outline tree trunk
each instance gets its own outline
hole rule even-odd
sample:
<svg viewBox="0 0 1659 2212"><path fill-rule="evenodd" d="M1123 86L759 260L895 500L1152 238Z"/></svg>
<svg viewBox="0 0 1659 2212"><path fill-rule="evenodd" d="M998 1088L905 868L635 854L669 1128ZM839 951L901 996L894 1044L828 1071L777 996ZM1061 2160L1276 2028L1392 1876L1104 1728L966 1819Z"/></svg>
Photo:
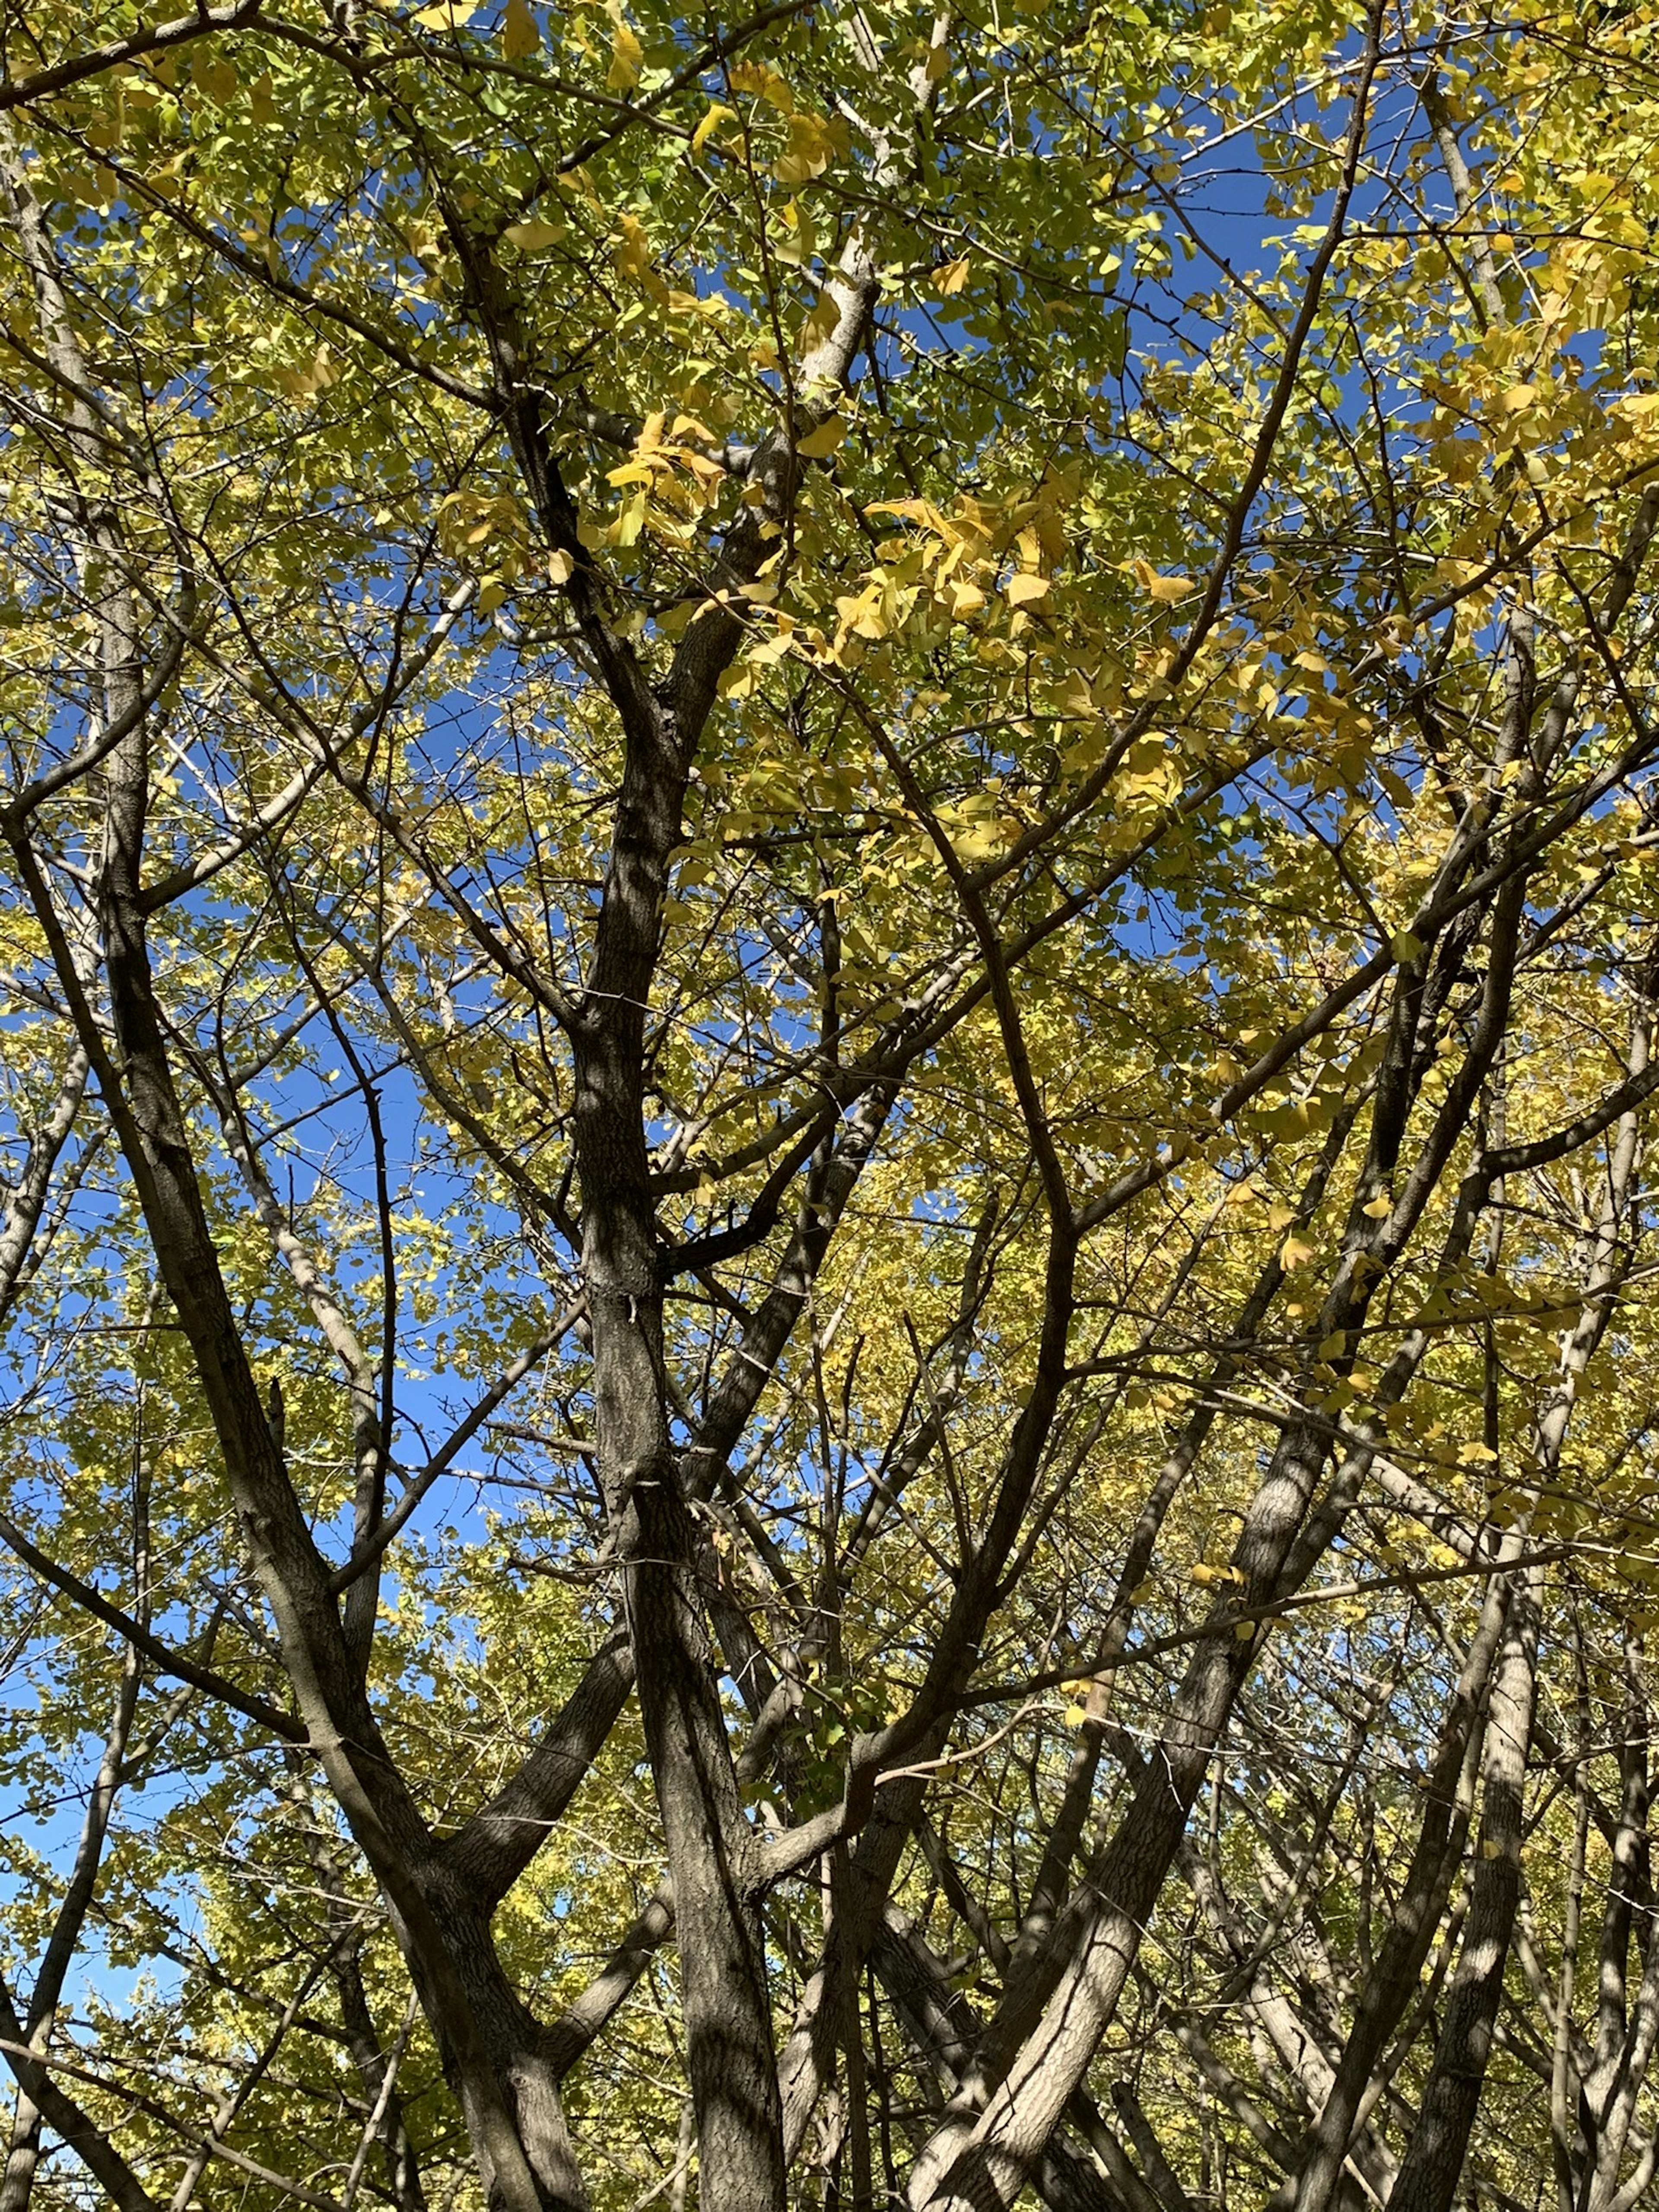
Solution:
<svg viewBox="0 0 1659 2212"><path fill-rule="evenodd" d="M1489 1707L1481 1832L1462 1951L1427 2087L1390 2200L1390 2212L1451 2212L1485 2080L1519 1899L1525 1780L1532 1723L1542 1569L1531 1567L1516 1577Z"/></svg>

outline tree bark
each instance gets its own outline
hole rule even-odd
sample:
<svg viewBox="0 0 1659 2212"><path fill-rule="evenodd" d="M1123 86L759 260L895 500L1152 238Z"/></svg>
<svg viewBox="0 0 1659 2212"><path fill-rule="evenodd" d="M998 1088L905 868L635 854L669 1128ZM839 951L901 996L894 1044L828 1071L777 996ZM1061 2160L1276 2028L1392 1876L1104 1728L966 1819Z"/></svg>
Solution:
<svg viewBox="0 0 1659 2212"><path fill-rule="evenodd" d="M1488 1712L1481 1830L1464 1941L1427 2087L1393 2192L1389 2212L1450 2212L1486 2075L1520 1894L1520 1856L1534 1687L1542 1570L1535 1567L1520 1571L1512 1591Z"/></svg>

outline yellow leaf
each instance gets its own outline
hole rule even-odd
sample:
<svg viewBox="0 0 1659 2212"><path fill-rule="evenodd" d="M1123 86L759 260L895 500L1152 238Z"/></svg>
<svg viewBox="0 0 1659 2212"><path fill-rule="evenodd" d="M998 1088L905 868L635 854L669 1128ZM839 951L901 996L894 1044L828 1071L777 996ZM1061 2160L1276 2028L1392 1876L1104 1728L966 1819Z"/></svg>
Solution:
<svg viewBox="0 0 1659 2212"><path fill-rule="evenodd" d="M1301 1238L1292 1237L1286 1239L1280 1253L1281 1264L1288 1271L1294 1271L1305 1266L1315 1255L1316 1247Z"/></svg>
<svg viewBox="0 0 1659 2212"><path fill-rule="evenodd" d="M735 64L729 72L729 82L735 91L751 93L766 101L785 116L793 113L794 104L793 92L786 81L764 61L746 60Z"/></svg>
<svg viewBox="0 0 1659 2212"><path fill-rule="evenodd" d="M1040 575L1022 572L1012 577L1005 587L1005 596L1010 605L1018 607L1041 599L1049 592L1050 580Z"/></svg>
<svg viewBox="0 0 1659 2212"><path fill-rule="evenodd" d="M796 452L799 457L811 459L824 459L832 455L844 438L848 426L844 417L833 416L797 441Z"/></svg>
<svg viewBox="0 0 1659 2212"><path fill-rule="evenodd" d="M1297 1208L1277 1200L1270 1204L1268 1211L1269 1227L1275 1232L1288 1228L1297 1218Z"/></svg>
<svg viewBox="0 0 1659 2212"><path fill-rule="evenodd" d="M615 252L615 263L620 275L642 281L649 276L651 269L650 246L646 232L637 218L628 214L618 217L620 238Z"/></svg>
<svg viewBox="0 0 1659 2212"><path fill-rule="evenodd" d="M503 241L525 252L536 252L559 241L568 234L567 226L536 217L507 226L501 234Z"/></svg>
<svg viewBox="0 0 1659 2212"><path fill-rule="evenodd" d="M1143 560L1137 559L1133 564L1133 571L1144 591L1158 604L1172 605L1189 595L1195 587L1191 579L1183 575L1163 575Z"/></svg>
<svg viewBox="0 0 1659 2212"><path fill-rule="evenodd" d="M969 260L964 257L943 264L933 271L933 287L940 296L951 296L961 291L967 281L970 268Z"/></svg>
<svg viewBox="0 0 1659 2212"><path fill-rule="evenodd" d="M884 618L879 588L872 587L860 594L838 596L835 603L841 619L854 634L878 641L887 635L887 627Z"/></svg>
<svg viewBox="0 0 1659 2212"><path fill-rule="evenodd" d="M619 23L615 29L612 44L612 57L606 80L607 89L623 92L632 89L638 82L643 63L643 50L636 35L626 23Z"/></svg>
<svg viewBox="0 0 1659 2212"><path fill-rule="evenodd" d="M940 811L939 817L959 857L975 864L999 851L1006 842L998 800L994 791L981 791Z"/></svg>
<svg viewBox="0 0 1659 2212"><path fill-rule="evenodd" d="M301 369L283 369L275 372L276 380L282 388L295 397L313 395L337 381L339 371L333 366L330 347L325 340L317 349L309 368Z"/></svg>
<svg viewBox="0 0 1659 2212"><path fill-rule="evenodd" d="M844 133L838 131L835 124L813 116L796 113L788 117L789 149L773 166L773 176L781 183L795 185L821 175L842 146Z"/></svg>
<svg viewBox="0 0 1659 2212"><path fill-rule="evenodd" d="M723 121L737 121L734 111L721 103L712 102L694 133L690 143L693 155L700 154L712 135Z"/></svg>
<svg viewBox="0 0 1659 2212"><path fill-rule="evenodd" d="M840 320L840 309L834 295L827 289L821 295L803 322L800 333L800 352L803 359L808 357L836 331Z"/></svg>
<svg viewBox="0 0 1659 2212"><path fill-rule="evenodd" d="M562 550L556 550L549 554L547 560L547 573L550 582L556 586L561 586L568 582L574 573L575 565L572 555Z"/></svg>
<svg viewBox="0 0 1659 2212"><path fill-rule="evenodd" d="M1379 1194L1361 1210L1368 1218L1379 1221L1387 1218L1392 1210L1392 1202L1386 1194Z"/></svg>
<svg viewBox="0 0 1659 2212"><path fill-rule="evenodd" d="M501 49L504 58L510 61L520 60L539 53L541 47L541 35L528 0L507 0L501 30Z"/></svg>

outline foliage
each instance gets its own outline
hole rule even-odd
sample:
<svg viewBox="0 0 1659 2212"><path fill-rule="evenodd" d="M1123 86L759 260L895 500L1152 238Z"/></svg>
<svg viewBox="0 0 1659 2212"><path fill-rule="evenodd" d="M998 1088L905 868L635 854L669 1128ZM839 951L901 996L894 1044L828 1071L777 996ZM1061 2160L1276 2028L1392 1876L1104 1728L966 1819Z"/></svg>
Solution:
<svg viewBox="0 0 1659 2212"><path fill-rule="evenodd" d="M1646 1158L1656 1004L1653 525L1659 520L1659 38L1643 9L1005 0L984 8L785 0L727 20L655 1L220 0L162 24L102 0L11 12L0 99L4 947L3 1906L0 2036L18 2091L0 2212L50 2204L557 2208L1099 2212L1534 2204L1630 2212L1659 2162L1649 1659L1659 1620L1659 1353Z"/></svg>

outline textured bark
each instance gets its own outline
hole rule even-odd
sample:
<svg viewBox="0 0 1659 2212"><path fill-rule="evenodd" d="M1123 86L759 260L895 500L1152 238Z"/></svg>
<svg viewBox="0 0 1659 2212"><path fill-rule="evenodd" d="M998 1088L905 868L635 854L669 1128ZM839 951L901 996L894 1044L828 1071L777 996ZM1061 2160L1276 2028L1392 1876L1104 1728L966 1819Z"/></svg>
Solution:
<svg viewBox="0 0 1659 2212"><path fill-rule="evenodd" d="M1401 1893L1362 1992L1331 2087L1306 2142L1300 2173L1289 2177L1275 2203L1294 2204L1297 2212L1326 2212L1341 2184L1343 2165L1384 2046L1417 1994L1422 1972L1462 1858L1470 1810L1462 1784L1473 1746L1479 1745L1481 1710L1508 1608L1508 1584L1496 1579L1490 1588L1479 1628L1468 1652L1433 1759L1425 1779L1425 1811Z"/></svg>
<svg viewBox="0 0 1659 2212"><path fill-rule="evenodd" d="M1085 1720L1061 1800L1033 1883L1014 1948L1014 1975L1031 1967L1042 1956L1069 1888L1072 1871L1090 1810L1099 1762L1107 1741L1113 1669L1127 1643L1136 1610L1134 1595L1147 1577L1157 1542L1170 1505L1195 1464L1219 1414L1218 1396L1237 1373L1237 1362L1231 1358L1219 1361L1148 1492L1116 1576L1102 1649L1102 1666L1091 1684ZM1228 1334L1237 1343L1250 1343L1282 1289L1285 1270L1276 1249L1233 1318ZM1358 1110L1358 1102L1338 1117L1317 1164L1299 1195L1297 1217L1310 1219L1316 1210Z"/></svg>
<svg viewBox="0 0 1659 2212"><path fill-rule="evenodd" d="M1146 1765L1132 1799L1095 1875L1078 1889L1056 1932L1056 1950L1067 1960L1039 2017L1022 2038L1012 2062L988 2100L981 2122L965 2113L938 2133L912 2176L908 2201L917 2208L937 2201L979 2208L1008 2203L1060 2120L1114 2012L1207 1768L1212 1749L1250 1661L1229 1626L1225 1638L1200 1646L1183 1685L1176 1721ZM1325 1455L1321 1437L1297 1430L1284 1443L1249 1514L1237 1553L1248 1603L1271 1592L1309 1503ZM1010 2018L1006 2034L1024 2024Z"/></svg>
<svg viewBox="0 0 1659 2212"><path fill-rule="evenodd" d="M426 2198L417 2160L404 2124L402 2100L394 2083L388 2082L389 2062L369 2010L358 1958L353 1951L334 1963L332 1972L349 2049L379 2121L374 2130L382 2154L387 2192L398 2212L426 2212Z"/></svg>
<svg viewBox="0 0 1659 2212"><path fill-rule="evenodd" d="M651 1960L672 1931L674 1924L674 1895L672 1883L664 1882L643 1908L601 1972L592 1980L580 1996L543 2033L541 2049L560 2079L574 2066L632 1991Z"/></svg>
<svg viewBox="0 0 1659 2212"><path fill-rule="evenodd" d="M598 1428L606 1447L600 1463L612 1504L645 1733L674 1881L689 2070L698 2116L701 2171L711 2196L736 2212L767 2212L782 2202L785 2177L760 1916L746 1874L747 1836L696 1574L698 1542L661 1413L659 1336L652 1289L621 1290L611 1253L586 1262L594 1323ZM586 1205L589 1218L603 1218L606 1207L597 1197Z"/></svg>
<svg viewBox="0 0 1659 2212"><path fill-rule="evenodd" d="M956 2088L977 2040L976 2024L966 2005L951 1989L947 1973L906 1916L889 1903L872 1948L872 1962L922 2063L932 2069L946 2094ZM1116 2139L1087 2098L1078 2096L1066 2116L1093 2155L1085 2154L1064 2132L1051 2138L1033 2177L1037 2192L1051 2212L1161 2212L1160 2201L1142 2179Z"/></svg>
<svg viewBox="0 0 1659 2212"><path fill-rule="evenodd" d="M1510 1601L1488 1711L1481 1830L1462 1948L1427 2087L1390 2200L1391 2212L1449 2212L1455 2199L1492 2046L1493 2033L1518 1906L1525 1783L1534 1692L1541 1570L1529 1568L1517 1576Z"/></svg>
<svg viewBox="0 0 1659 2212"><path fill-rule="evenodd" d="M786 2192L781 2111L758 1902L748 1876L747 1832L719 1692L699 1575L701 1546L668 1420L662 1313L665 1275L645 1141L645 1031L672 854L678 840L692 754L742 630L736 614L719 609L686 631L664 683L653 693L633 653L605 620L570 502L546 443L537 396L520 385L517 331L493 270L477 269L498 386L517 460L549 540L572 557L572 601L622 724L626 751L591 966L571 1035L576 1080L573 1124L582 1204L582 1273L590 1308L598 1460L619 1565L644 1729L674 1887L689 2074L698 2123L701 2188L729 2212L781 2212ZM757 574L773 530L792 508L800 466L788 431L767 441L753 465L759 497L729 534L712 588L735 588ZM802 368L803 385L839 390L861 341L873 293L873 273L855 268L838 289L836 325ZM464 255L471 245L453 216L451 231Z"/></svg>
<svg viewBox="0 0 1659 2212"><path fill-rule="evenodd" d="M634 1659L625 1637L617 1636L603 1645L529 1757L504 1785L440 1848L446 1874L481 1900L494 1906L531 1863L553 1824L558 1820L602 1748L633 1686Z"/></svg>
<svg viewBox="0 0 1659 2212"><path fill-rule="evenodd" d="M35 1240L51 1186L53 1170L73 1125L85 1090L89 1062L78 1044L71 1049L59 1090L48 1111L30 1136L26 1158L16 1182L9 1192L0 1224L0 1324L4 1322L29 1273L40 1262Z"/></svg>
<svg viewBox="0 0 1659 2212"><path fill-rule="evenodd" d="M1643 1968L1634 2001L1627 2002L1632 1922L1638 1899L1650 1889L1649 1815L1651 1723L1639 1656L1627 1651L1627 1690L1620 1757L1624 1787L1598 1962L1597 2034L1578 2100L1585 2156L1579 2199L1583 2212L1616 2212L1642 2192L1641 2167L1622 2187L1620 2178L1638 2106L1659 2035L1659 1944L1653 1938L1650 1906L1637 1950Z"/></svg>
<svg viewBox="0 0 1659 2212"><path fill-rule="evenodd" d="M698 1572L700 1546L668 1425L663 1356L662 1286L643 1128L643 1028L670 851L678 836L686 767L657 720L647 732L632 732L589 990L594 1033L578 1042L575 1134L583 1202L583 1275L589 1302L599 1471L619 1562L643 1725L675 1889L688 2069L697 2115L702 2187L732 2212L777 2212L786 2191L781 2120L759 1910L746 1878L747 1832L719 1692Z"/></svg>
<svg viewBox="0 0 1659 2212"><path fill-rule="evenodd" d="M226 1463L241 1527L276 1621L286 1670L334 1791L389 1899L422 2002L451 2065L492 2195L513 2212L582 2201L561 2123L549 2124L541 2099L532 2095L524 2116L533 2122L534 2145L521 2140L512 2110L525 2102L512 2064L515 2024L504 1982L476 1966L477 1928L465 1929L458 1957L420 1885L431 1850L423 1824L383 1749L319 1556L291 1487L229 1304L209 1230L155 1000L138 892L149 779L143 725L109 763L103 909L106 965L115 1034L125 1071L125 1090L106 1062L100 1071L169 1295L187 1338ZM96 1065L101 1051L89 1023L82 1033ZM479 2002L495 2033L482 2032Z"/></svg>

